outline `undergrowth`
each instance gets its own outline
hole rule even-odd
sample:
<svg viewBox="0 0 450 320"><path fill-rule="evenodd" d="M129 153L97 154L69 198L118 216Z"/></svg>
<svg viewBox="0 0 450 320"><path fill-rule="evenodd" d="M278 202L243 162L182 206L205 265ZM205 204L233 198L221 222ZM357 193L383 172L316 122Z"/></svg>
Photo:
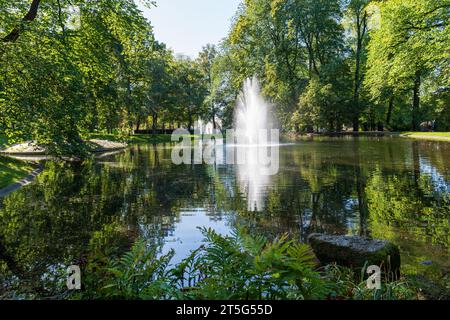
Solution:
<svg viewBox="0 0 450 320"><path fill-rule="evenodd" d="M201 229L205 239L204 244L175 266L172 262L174 250L162 255L160 246L142 241L137 241L126 254L119 255L109 252L104 252L100 245L97 248L94 260L91 256L84 269L82 290L71 295L71 299L96 299L195 300L209 299L214 300L266 300L289 299L295 300L316 299L396 300L401 299L414 299L418 297L416 290L403 280L383 283L382 288L378 290L367 289L365 281L349 269L333 265L320 268L316 265L316 259L309 246L289 239L284 235L270 241L262 236L251 236L243 229L229 236L223 236L210 229Z"/></svg>

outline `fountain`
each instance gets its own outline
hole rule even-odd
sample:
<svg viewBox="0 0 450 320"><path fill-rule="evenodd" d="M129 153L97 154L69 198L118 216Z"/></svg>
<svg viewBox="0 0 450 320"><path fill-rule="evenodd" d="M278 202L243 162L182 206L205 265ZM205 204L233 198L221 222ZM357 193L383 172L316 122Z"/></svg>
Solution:
<svg viewBox="0 0 450 320"><path fill-rule="evenodd" d="M260 161L267 155L267 151L271 150L271 155L277 163L276 169L278 170L278 141L267 140L267 135L274 126L270 111L270 104L262 97L259 83L256 77L252 77L254 78L245 80L242 92L238 100L235 112L235 126L237 138L236 152L241 158L237 162L237 178L241 192L247 197L248 207L248 211L259 211L263 209L266 192L271 183L271 174L266 174L268 165L267 161ZM266 139L261 140L264 134ZM276 144L275 148L273 145L274 141Z"/></svg>
<svg viewBox="0 0 450 320"><path fill-rule="evenodd" d="M261 91L259 83L256 77L249 78L244 81L243 90L238 99L237 106L235 113L235 129L242 132L242 133L246 139L246 143L251 145L254 144L258 144L258 136L260 131L271 129L273 125L269 112L270 106L261 95Z"/></svg>

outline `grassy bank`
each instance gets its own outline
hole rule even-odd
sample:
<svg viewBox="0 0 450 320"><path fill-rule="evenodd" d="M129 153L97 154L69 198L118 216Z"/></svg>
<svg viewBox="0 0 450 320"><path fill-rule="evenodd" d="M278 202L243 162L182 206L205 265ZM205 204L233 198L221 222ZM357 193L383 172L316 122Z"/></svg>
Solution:
<svg viewBox="0 0 450 320"><path fill-rule="evenodd" d="M312 134L299 134L293 133L289 134L285 134L284 137L289 140L304 139L309 139L319 137L342 137L346 136L361 137L398 137L418 139L440 141L450 141L450 132L405 132L373 131L368 132L364 131L360 131L358 132L347 132L325 133L320 134L316 133Z"/></svg>
<svg viewBox="0 0 450 320"><path fill-rule="evenodd" d="M21 161L10 158L4 157L0 157L0 190L24 178L34 169L32 165L26 162Z"/></svg>
<svg viewBox="0 0 450 320"><path fill-rule="evenodd" d="M417 139L433 140L444 141L450 141L450 132L402 132L401 131L400 136L405 137Z"/></svg>
<svg viewBox="0 0 450 320"><path fill-rule="evenodd" d="M117 134L106 134L90 133L83 136L84 139L94 139L107 140L117 142L126 142L130 144L145 143L167 143L171 142L171 135L165 134L157 134L153 135L143 134L136 134L129 136ZM192 134L191 137L195 137Z"/></svg>
<svg viewBox="0 0 450 320"><path fill-rule="evenodd" d="M5 157L0 157L0 190L26 177L33 168L30 164L25 162ZM0 149L2 149L8 145L8 140L6 136L0 134Z"/></svg>
<svg viewBox="0 0 450 320"><path fill-rule="evenodd" d="M0 190L24 178L34 169L32 164L7 157L0 156ZM171 135L139 135L125 136L117 134L87 134L82 137L85 139L93 139L106 140L114 142L126 142L131 144L142 143L163 143L171 141ZM8 147L8 140L6 136L0 134L0 150Z"/></svg>

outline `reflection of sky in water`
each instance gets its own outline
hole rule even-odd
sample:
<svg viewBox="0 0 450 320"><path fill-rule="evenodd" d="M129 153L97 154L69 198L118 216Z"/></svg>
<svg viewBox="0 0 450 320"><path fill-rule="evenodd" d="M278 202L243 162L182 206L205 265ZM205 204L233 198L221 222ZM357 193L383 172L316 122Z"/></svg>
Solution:
<svg viewBox="0 0 450 320"><path fill-rule="evenodd" d="M442 192L446 192L446 193L450 192L450 181L447 181L443 175L432 165L430 163L428 159L425 159L421 157L419 162L420 164L420 171L430 177L431 181L432 181L436 191Z"/></svg>
<svg viewBox="0 0 450 320"><path fill-rule="evenodd" d="M183 259L189 256L190 252L199 248L203 242L204 238L198 227L211 227L218 233L222 235L230 235L230 229L225 220L212 219L202 207L197 209L185 209L180 212L180 218L178 222L176 222L173 234L165 238L165 243L162 250L162 254L168 253L171 249L175 249L175 255L171 263L179 263Z"/></svg>

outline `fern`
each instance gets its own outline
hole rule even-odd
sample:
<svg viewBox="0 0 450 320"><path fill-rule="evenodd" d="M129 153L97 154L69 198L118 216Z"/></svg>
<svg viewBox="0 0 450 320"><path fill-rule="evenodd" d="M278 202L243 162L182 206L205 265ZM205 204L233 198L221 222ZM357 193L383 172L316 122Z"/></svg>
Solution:
<svg viewBox="0 0 450 320"><path fill-rule="evenodd" d="M105 285L101 288L100 292L107 298L136 299L160 299L166 297L173 279L168 269L169 264L175 252L171 251L165 255L158 256L158 247L153 245L147 246L145 242L139 241L133 245L130 251L124 254L118 259L110 261L106 269L109 273Z"/></svg>
<svg viewBox="0 0 450 320"><path fill-rule="evenodd" d="M282 235L271 241L260 235L251 237L245 229L240 229L228 236L223 236L210 229L200 228L206 242L177 265L172 265L173 250L164 255L160 255L161 247L157 245L149 245L143 241L136 242L129 251L118 257L96 258L94 263L100 263L96 266L89 269L95 274L87 277L85 297L104 299L197 299L227 300L282 299L340 299L345 298L368 299L394 299L411 297L414 292L404 283L399 282L386 284L381 290L375 292L366 290L364 284L355 283L353 271L335 266L327 266L321 274L317 271L314 255L309 246L289 239L287 235Z"/></svg>

